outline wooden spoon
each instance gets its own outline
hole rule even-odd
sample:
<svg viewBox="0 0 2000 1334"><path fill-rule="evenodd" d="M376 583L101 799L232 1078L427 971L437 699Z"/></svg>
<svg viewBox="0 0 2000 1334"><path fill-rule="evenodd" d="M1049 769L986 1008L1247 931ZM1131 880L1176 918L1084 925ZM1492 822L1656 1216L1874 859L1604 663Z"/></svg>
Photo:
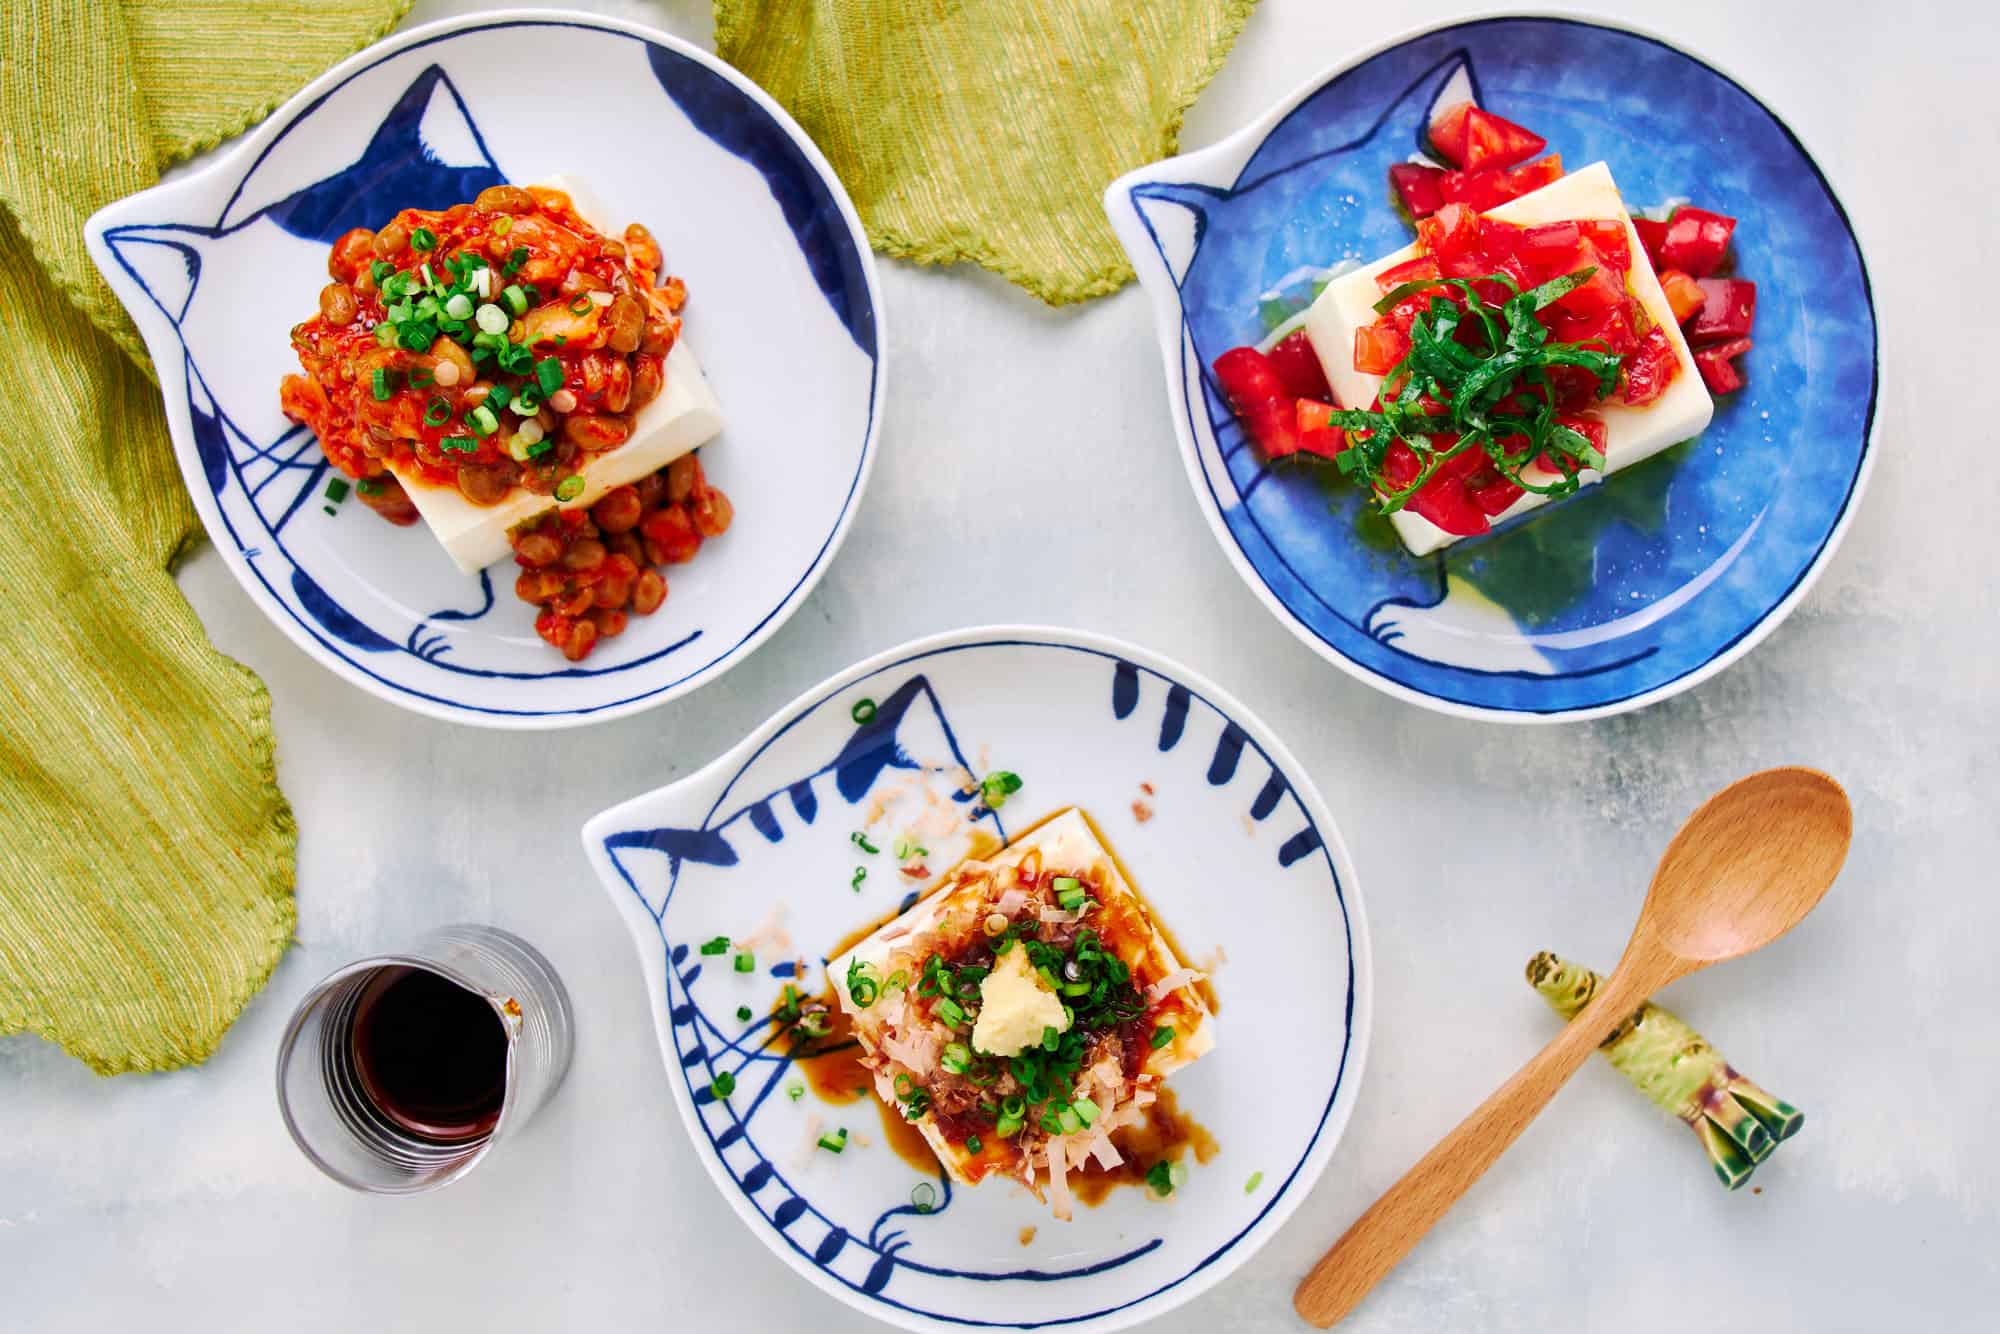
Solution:
<svg viewBox="0 0 2000 1334"><path fill-rule="evenodd" d="M1662 986L1712 963L1749 953L1785 934L1818 903L1841 868L1851 839L1852 810L1840 785L1818 771L1788 766L1755 773L1716 793L1689 818L1663 854L1624 956L1592 1002L1546 1047L1436 1146L1355 1222L1303 1280L1295 1293L1295 1308L1308 1322L1323 1328L1346 1316L1498 1158L1614 1028Z"/></svg>

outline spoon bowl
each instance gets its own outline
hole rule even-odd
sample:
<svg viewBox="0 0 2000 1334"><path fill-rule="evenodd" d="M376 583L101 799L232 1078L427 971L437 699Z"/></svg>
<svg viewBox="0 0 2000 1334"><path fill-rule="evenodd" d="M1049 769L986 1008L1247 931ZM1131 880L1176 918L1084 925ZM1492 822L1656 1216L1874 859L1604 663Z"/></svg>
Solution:
<svg viewBox="0 0 2000 1334"><path fill-rule="evenodd" d="M1749 953L1773 941L1797 924L1823 897L1844 862L1852 831L1852 809L1841 786L1822 772L1802 767L1783 767L1748 775L1710 797L1683 825L1660 858L1641 917L1641 928L1658 944L1692 968Z"/></svg>

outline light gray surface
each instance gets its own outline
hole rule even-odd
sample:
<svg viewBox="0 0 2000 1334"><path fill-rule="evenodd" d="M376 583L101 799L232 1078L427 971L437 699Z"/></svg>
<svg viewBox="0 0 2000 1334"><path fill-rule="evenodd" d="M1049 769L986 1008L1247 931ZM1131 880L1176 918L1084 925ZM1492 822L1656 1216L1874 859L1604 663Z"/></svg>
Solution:
<svg viewBox="0 0 2000 1334"><path fill-rule="evenodd" d="M1011 619L1073 624L1139 641L1223 683L1283 735L1317 780L1352 847L1372 916L1379 1016L1357 1117L1319 1188L1275 1242L1229 1281L1151 1329L1293 1329L1291 1286L1349 1219L1552 1032L1519 970L1544 946L1609 965L1670 830L1712 788L1775 761L1816 763L1849 785L1858 825L1847 873L1813 920L1765 954L1680 984L1668 998L1749 1074L1807 1110L1807 1127L1733 1197L1714 1185L1691 1135L1653 1111L1598 1062L1351 1323L1356 1332L1577 1328L1649 1331L1991 1329L2000 1298L2000 1002L1990 955L2000 924L1993 804L2000 677L1990 553L2000 495L1990 389L2000 338L1972 268L2000 251L1990 193L2000 146L1989 94L1995 10L1812 3L1673 5L1615 5L1741 75L1805 136L1857 217L1886 334L1880 465L1845 546L1802 609L1748 659L1691 693L1632 717L1556 728L1509 729L1439 717L1384 698L1322 662L1283 630L1239 583L1196 510L1164 414L1160 362L1138 292L1051 312L989 275L883 265L892 372L881 463L843 554L792 623L721 683L623 724L550 736L484 733L414 718L337 681L267 624L212 552L193 560L182 581L221 648L257 670L273 694L282 782L300 818L299 942L205 1069L106 1082L38 1039L0 1041L0 1327L11 1329L863 1329L869 1324L791 1274L737 1222L704 1177L671 1107L630 942L581 860L576 826L599 807L692 770L822 676L902 639L967 623ZM570 983L580 1026L571 1081L528 1135L446 1193L403 1201L357 1197L318 1177L283 1136L269 1082L278 1032L295 998L336 964L456 918L486 919L534 939ZM1185 128L1188 146L1213 141L1343 54L1454 12L1445 6L1268 0ZM612 6L707 42L705 5Z"/></svg>

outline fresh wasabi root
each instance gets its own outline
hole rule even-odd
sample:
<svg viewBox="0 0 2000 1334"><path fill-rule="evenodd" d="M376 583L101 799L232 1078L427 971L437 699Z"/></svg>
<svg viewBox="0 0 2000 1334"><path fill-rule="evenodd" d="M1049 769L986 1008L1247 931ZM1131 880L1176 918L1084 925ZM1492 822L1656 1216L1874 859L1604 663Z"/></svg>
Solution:
<svg viewBox="0 0 2000 1334"><path fill-rule="evenodd" d="M1655 1105L1691 1125L1724 1186L1732 1191L1744 1183L1761 1162L1803 1125L1803 1114L1734 1071L1708 1041L1673 1014L1648 1002L1622 1022L1600 1047L1612 1064ZM1595 972L1543 951L1528 963L1526 979L1564 1020L1573 1019L1591 1000L1602 980Z"/></svg>

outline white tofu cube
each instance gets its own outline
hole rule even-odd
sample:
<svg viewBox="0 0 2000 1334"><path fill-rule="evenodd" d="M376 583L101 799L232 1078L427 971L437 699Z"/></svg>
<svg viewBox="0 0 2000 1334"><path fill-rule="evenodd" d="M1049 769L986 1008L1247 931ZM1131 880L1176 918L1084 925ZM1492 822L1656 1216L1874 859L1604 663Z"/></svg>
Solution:
<svg viewBox="0 0 2000 1334"><path fill-rule="evenodd" d="M685 338L677 339L665 362L665 384L659 396L637 412L631 437L622 446L590 456L579 474L585 488L567 503L519 489L496 506L473 505L454 487L435 485L398 473L415 508L461 571L471 574L507 557L511 550L507 535L514 527L552 508L585 508L617 486L633 483L712 439L725 427L719 404ZM579 216L610 235L602 209L581 185L565 177L553 177L541 183L568 193Z"/></svg>
<svg viewBox="0 0 2000 1334"><path fill-rule="evenodd" d="M1606 424L1606 473L1615 473L1705 430L1713 416L1713 403L1607 166L1598 162L1487 212L1487 216L1524 227L1569 220L1621 220L1634 258L1629 275L1630 290L1651 319L1666 332L1680 367L1666 391L1651 404L1636 407L1607 401L1592 409ZM1304 328L1339 402L1343 407L1366 408L1374 401L1383 377L1358 372L1353 365L1354 332L1378 319L1373 307L1381 297L1377 275L1419 255L1414 244L1330 282L1306 313ZM1406 507L1389 517L1412 555L1422 556L1459 540ZM1548 503L1548 498L1529 491L1493 520L1494 525ZM1579 478L1586 485L1602 480L1596 470L1584 469ZM1543 483L1554 477L1531 467L1526 476Z"/></svg>

